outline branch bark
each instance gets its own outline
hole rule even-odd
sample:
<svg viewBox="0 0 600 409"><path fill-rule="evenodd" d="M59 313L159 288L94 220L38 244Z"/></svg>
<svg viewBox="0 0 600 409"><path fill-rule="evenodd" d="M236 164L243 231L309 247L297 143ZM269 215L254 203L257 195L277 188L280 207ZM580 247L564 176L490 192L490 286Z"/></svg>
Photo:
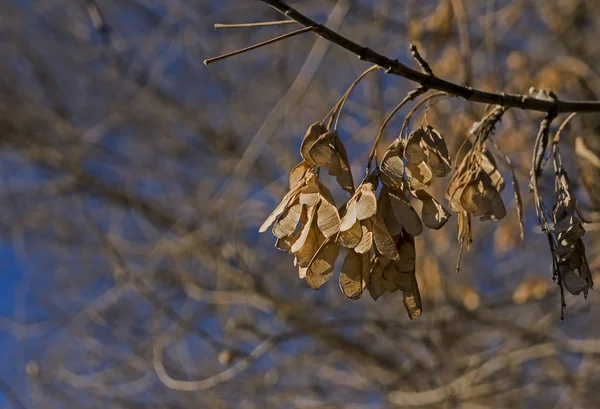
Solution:
<svg viewBox="0 0 600 409"><path fill-rule="evenodd" d="M577 112L581 113L600 112L600 101L576 101L558 100L552 101L535 98L525 95L520 95L500 93L493 93L459 85L413 69L396 60L392 59L361 45L318 23L291 7L281 0L260 0L304 27L312 27L314 33L358 56L358 58L384 68L387 73L408 79L430 89L438 90L474 102L511 107L533 111L562 113Z"/></svg>

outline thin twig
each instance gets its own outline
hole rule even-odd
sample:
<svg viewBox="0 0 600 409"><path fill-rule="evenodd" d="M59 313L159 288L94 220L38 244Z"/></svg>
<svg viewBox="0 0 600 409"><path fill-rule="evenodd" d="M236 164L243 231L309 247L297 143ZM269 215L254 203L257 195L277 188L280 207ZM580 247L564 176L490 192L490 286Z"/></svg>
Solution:
<svg viewBox="0 0 600 409"><path fill-rule="evenodd" d="M377 134L374 142L369 154L367 168L367 173L368 175L372 162L377 150L377 147L383 134L385 128L389 122L400 109L407 103L413 100L427 91L427 89L423 87L420 87L416 89L409 92L406 96L388 115L381 126Z"/></svg>
<svg viewBox="0 0 600 409"><path fill-rule="evenodd" d="M410 43L409 48L409 49L413 57L417 62L420 67L425 74L433 76L434 75L432 70L430 66L423 58L420 54L416 45Z"/></svg>
<svg viewBox="0 0 600 409"><path fill-rule="evenodd" d="M211 58L204 60L204 64L206 65L234 56L256 49L265 46L269 45L274 43L309 31L313 31L315 29L312 27L304 27L304 28L276 37L254 45L238 50L219 56Z"/></svg>
<svg viewBox="0 0 600 409"><path fill-rule="evenodd" d="M545 112L555 111L556 113L567 112L600 112L600 101L567 101L561 100L551 101L535 98L530 96L488 92L463 86L420 72L357 43L318 23L291 7L281 0L261 0L289 18L306 27L312 27L316 34L358 56L360 59L385 68L387 73L405 78L418 83L428 88L438 90L474 102L518 108L525 110Z"/></svg>
<svg viewBox="0 0 600 409"><path fill-rule="evenodd" d="M260 27L267 26L272 26L290 24L298 24L293 20L282 20L278 21L273 21L263 22L251 23L229 24L214 24L214 28L217 30L219 29L242 28Z"/></svg>

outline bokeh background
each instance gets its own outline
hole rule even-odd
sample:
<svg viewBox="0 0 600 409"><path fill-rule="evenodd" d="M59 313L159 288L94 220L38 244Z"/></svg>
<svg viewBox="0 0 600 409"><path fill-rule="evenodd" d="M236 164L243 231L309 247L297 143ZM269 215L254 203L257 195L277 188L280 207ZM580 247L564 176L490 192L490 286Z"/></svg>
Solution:
<svg viewBox="0 0 600 409"><path fill-rule="evenodd" d="M296 29L295 25L214 31L213 24L277 20L282 17L259 0L111 0L107 1L3 0L0 11L0 408L345 408L414 407L449 408L591 408L600 400L600 302L594 290L587 299L567 295L566 319L561 322L559 288L552 283L551 256L536 221L527 185L534 138L542 115L509 109L494 138L515 164L526 207L526 239L521 242L510 183L503 194L510 214L499 223L474 221L474 244L456 275L456 214L443 230L426 232L416 239L418 278L425 307L422 317L410 322L398 293L350 302L339 291L336 276L316 293L299 279L291 257L273 248L274 238L256 230L287 189L287 173L299 160L298 148L308 125L323 118L355 78L369 65L309 33L205 67L201 61ZM525 94L531 86L551 89L564 99L600 99L600 3L590 0L306 0L289 2L304 13L368 47L411 65L407 45L413 41L439 77L483 89ZM585 244L597 283L599 273L600 159L600 117L591 113L574 119L561 141L567 167L588 220ZM354 91L341 116L340 128L357 180L361 177L368 150L385 115L415 84L379 72L368 76ZM442 132L455 154L472 123L482 117L484 106L446 99L430 108L427 120ZM382 149L398 134L405 110L388 127ZM554 177L549 166L541 186L551 204ZM441 200L449 177L430 188ZM344 191L333 191L338 205L348 198ZM97 6L109 31L97 22Z"/></svg>

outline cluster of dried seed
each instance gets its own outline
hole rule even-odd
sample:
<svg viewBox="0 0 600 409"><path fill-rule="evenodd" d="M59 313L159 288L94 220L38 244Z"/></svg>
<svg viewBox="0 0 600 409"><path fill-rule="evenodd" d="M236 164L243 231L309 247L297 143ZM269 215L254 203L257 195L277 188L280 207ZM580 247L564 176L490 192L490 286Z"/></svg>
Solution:
<svg viewBox="0 0 600 409"><path fill-rule="evenodd" d="M458 240L469 248L472 240L471 231L471 217L478 217L483 221L489 220L498 221L506 216L506 208L500 194L506 186L495 159L491 152L487 149L486 144L495 125L500 119L505 110L504 108L496 108L481 121L474 124L470 131L470 136L473 140L471 147L460 163L450 182L446 191L446 196L451 210L458 212ZM522 227L522 213L519 188L513 171L513 185L517 202L519 221ZM510 161L506 158L509 165Z"/></svg>
<svg viewBox="0 0 600 409"><path fill-rule="evenodd" d="M414 237L422 233L424 225L431 229L441 229L449 219L450 212L425 190L435 177L446 177L451 169L451 161L443 136L430 125L416 129L405 138L400 136L389 145L376 169L367 175L355 191L346 150L336 130L331 130L321 121L310 126L302 142L300 152L303 159L290 173L289 191L260 228L263 233L272 223L277 249L294 254L294 265L298 266L299 276L316 290L332 277L340 249L345 253L339 276L340 289L347 298L356 300L367 290L375 301L386 292L402 291L408 316L413 319L421 315L421 299L415 274L416 256ZM506 209L501 196L505 183L487 143L502 153L489 136L506 109L499 106L489 112L481 121L474 124L469 133L470 146L449 183L446 194L450 209L458 213L458 239L469 248L471 241L471 217L496 221L506 217ZM538 216L549 239L554 261L554 276L560 286L573 294L586 293L593 285L582 239L584 232L581 215L558 154L557 143L553 143L554 151L556 205L553 212L554 230L549 229L537 183L548 141L548 118L542 124L535 150L532 183ZM321 168L326 169L351 196L343 206L337 208L329 190L318 180ZM522 238L523 232L522 205L517 181L513 170L513 183ZM421 215L416 212L409 197L421 202ZM512 171L510 159L504 154L504 159Z"/></svg>
<svg viewBox="0 0 600 409"><path fill-rule="evenodd" d="M555 166L557 171L555 178L555 191L557 200L552 213L552 217L554 224L553 234L555 239L552 249L555 263L555 279L571 293L578 296L582 291L586 299L589 290L594 284L585 253L585 248L582 238L585 233L581 220L578 216L580 212L575 198L571 190L569 180L558 155L555 150Z"/></svg>
<svg viewBox="0 0 600 409"><path fill-rule="evenodd" d="M345 148L336 131L331 131L321 122L310 125L301 145L302 162L290 172L290 190L260 228L261 233L273 223L273 233L277 238L276 247L294 255L299 274L313 289L318 289L332 276L335 263L341 248L347 249L340 271L339 282L342 293L349 299L359 299L366 288L375 301L386 292L402 291L406 309L411 320L421 315L421 301L415 273L415 254L414 236L421 234L424 225L433 229L440 229L450 217L449 211L423 189L430 184L434 176L442 177L447 175L451 168L447 147L440 133L430 126L415 130L405 140L398 138L389 146L382 159L380 167L365 178L355 191ZM335 177L342 188L353 195L338 211L328 189L319 182L319 168L324 168ZM407 193L423 203L420 218L407 197ZM380 180L383 184L377 195Z"/></svg>

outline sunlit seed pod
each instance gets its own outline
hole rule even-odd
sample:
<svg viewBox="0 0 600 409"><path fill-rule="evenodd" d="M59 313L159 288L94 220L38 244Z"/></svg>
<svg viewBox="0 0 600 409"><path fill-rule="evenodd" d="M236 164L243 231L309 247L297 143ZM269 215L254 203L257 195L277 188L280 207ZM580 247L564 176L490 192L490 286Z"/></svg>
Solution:
<svg viewBox="0 0 600 409"><path fill-rule="evenodd" d="M367 287L371 296L375 302L379 298L386 292L386 288L382 274L382 270L381 266L376 262L371 268L370 277L370 281Z"/></svg>
<svg viewBox="0 0 600 409"><path fill-rule="evenodd" d="M479 156L479 164L484 172L490 177L491 182L493 186L498 192L502 192L505 186L504 180L500 173L492 156L489 151L486 151Z"/></svg>
<svg viewBox="0 0 600 409"><path fill-rule="evenodd" d="M338 183L342 188L344 190L352 194L354 193L354 185L353 178L346 149L339 135L334 141L334 148L337 154L338 159L339 163L339 173L335 176Z"/></svg>
<svg viewBox="0 0 600 409"><path fill-rule="evenodd" d="M403 226L398 222L395 216L391 207L391 200L388 191L384 189L381 192L378 199L377 211L377 215L382 219L387 229L391 236L396 236L402 233Z"/></svg>
<svg viewBox="0 0 600 409"><path fill-rule="evenodd" d="M403 145L401 139L397 138L388 148L383 157L379 168L380 172L380 177L383 183L389 187L402 188L404 183L404 163L402 159L404 151Z"/></svg>
<svg viewBox="0 0 600 409"><path fill-rule="evenodd" d="M362 255L350 250L347 254L342 265L339 278L339 282L340 288L344 296L350 299L356 300L362 296L363 286L363 273L362 269L363 265L362 259Z"/></svg>
<svg viewBox="0 0 600 409"><path fill-rule="evenodd" d="M403 302L406 310L410 319L413 320L419 317L422 313L422 304L419 290L417 284L412 291L403 291Z"/></svg>
<svg viewBox="0 0 600 409"><path fill-rule="evenodd" d="M473 180L466 185L461 195L460 202L463 209L473 216L483 216L490 213L492 211L491 204L486 201L483 195L483 182L478 179L477 180Z"/></svg>
<svg viewBox="0 0 600 409"><path fill-rule="evenodd" d="M362 254L369 252L371 250L373 243L373 229L371 221L369 219L361 221L362 236L360 241L354 249L357 253Z"/></svg>
<svg viewBox="0 0 600 409"><path fill-rule="evenodd" d="M388 193L390 197L391 208L396 219L410 235L417 236L421 234L423 229L421 221L417 213L403 193L393 191L389 191Z"/></svg>
<svg viewBox="0 0 600 409"><path fill-rule="evenodd" d="M427 154L426 163L435 177L445 177L451 171L451 162L446 144L442 136L435 128L429 126L426 128L425 137L422 139L426 146L426 152Z"/></svg>
<svg viewBox="0 0 600 409"><path fill-rule="evenodd" d="M416 256L416 250L414 244L414 239L412 239L406 234L399 237L398 240L397 247L399 255L399 258L396 262L396 269L400 272L409 272L415 270Z"/></svg>
<svg viewBox="0 0 600 409"><path fill-rule="evenodd" d="M259 227L259 232L263 232L286 210L290 203L294 201L298 196L303 186L301 183L287 193L279 204L267 218L263 224Z"/></svg>
<svg viewBox="0 0 600 409"><path fill-rule="evenodd" d="M337 244L331 241L323 246L317 253L311 262L306 273L306 281L315 291L331 278L336 260L339 253L339 248Z"/></svg>
<svg viewBox="0 0 600 409"><path fill-rule="evenodd" d="M356 220L352 227L346 230L340 232L337 238L338 244L344 247L352 249L356 247L360 243L362 236L362 229L360 221Z"/></svg>
<svg viewBox="0 0 600 409"><path fill-rule="evenodd" d="M390 235L382 219L378 215L374 215L370 220L373 225L373 238L377 251L382 255L388 259L393 260L397 260L399 257L394 240Z"/></svg>
<svg viewBox="0 0 600 409"><path fill-rule="evenodd" d="M290 235L289 236L277 239L275 245L276 248L287 253L292 253L291 248L295 242L299 237L301 233L300 231L296 231Z"/></svg>
<svg viewBox="0 0 600 409"><path fill-rule="evenodd" d="M506 215L506 209L500 194L492 184L491 178L486 174L481 174L483 186L482 196L487 203L489 203L490 211L488 215L486 215L486 219L489 218L495 221L503 219Z"/></svg>
<svg viewBox="0 0 600 409"><path fill-rule="evenodd" d="M366 183L360 186L357 192L358 196L356 203L357 210L356 211L357 216L356 216L358 220L364 220L369 218L374 215L375 215L377 207L377 201L373 185L370 183Z"/></svg>
<svg viewBox="0 0 600 409"><path fill-rule="evenodd" d="M409 163L416 165L426 160L427 156L422 146L422 141L425 136L425 131L423 128L419 128L410 133L408 137L405 142L404 151L404 156Z"/></svg>
<svg viewBox="0 0 600 409"><path fill-rule="evenodd" d="M317 140L319 136L327 132L327 129L323 123L318 122L311 125L308 129L305 135L301 144L300 152L302 157L308 164L313 166L316 165L315 161L310 157L309 150L311 147Z"/></svg>
<svg viewBox="0 0 600 409"><path fill-rule="evenodd" d="M439 202L425 191L424 190L420 190L413 193L423 204L422 209L421 217L423 224L429 228L437 230L443 227L449 219L451 215Z"/></svg>
<svg viewBox="0 0 600 409"><path fill-rule="evenodd" d="M298 202L290 206L273 225L272 232L274 236L280 239L284 237L288 236L295 232L301 216L303 205Z"/></svg>
<svg viewBox="0 0 600 409"><path fill-rule="evenodd" d="M302 161L295 167L291 170L289 178L289 185L290 189L291 189L298 185L306 175L306 173L310 170L312 166L306 161Z"/></svg>
<svg viewBox="0 0 600 409"><path fill-rule="evenodd" d="M308 207L315 206L319 203L321 196L319 184L318 179L316 175L310 174L306 179L305 185L300 194L299 198L299 202L304 205Z"/></svg>
<svg viewBox="0 0 600 409"><path fill-rule="evenodd" d="M330 237L338 233L340 229L340 218L337 209L334 204L330 203L324 196L322 196L318 206L317 213L317 225L320 230L325 237Z"/></svg>
<svg viewBox="0 0 600 409"><path fill-rule="evenodd" d="M304 245L301 249L294 253L298 266L303 268L307 268L317 252L321 247L326 240L320 233L316 227L311 228L307 239Z"/></svg>
<svg viewBox="0 0 600 409"><path fill-rule="evenodd" d="M313 222L316 214L316 207L312 206L314 207L309 208L307 212L307 222L303 225L300 236L296 242L292 245L291 251L295 253L299 251L304 245L309 237L310 233L313 228L318 230L317 226L315 226Z"/></svg>
<svg viewBox="0 0 600 409"><path fill-rule="evenodd" d="M433 178L433 174L427 165L423 162L417 164L407 163L405 170L406 177L410 186L411 190L419 190L425 188L430 185Z"/></svg>
<svg viewBox="0 0 600 409"><path fill-rule="evenodd" d="M358 211L357 205L356 196L353 196L346 204L344 213L341 218L340 231L344 231L348 230L353 227L356 222L358 221L357 216L357 209Z"/></svg>

